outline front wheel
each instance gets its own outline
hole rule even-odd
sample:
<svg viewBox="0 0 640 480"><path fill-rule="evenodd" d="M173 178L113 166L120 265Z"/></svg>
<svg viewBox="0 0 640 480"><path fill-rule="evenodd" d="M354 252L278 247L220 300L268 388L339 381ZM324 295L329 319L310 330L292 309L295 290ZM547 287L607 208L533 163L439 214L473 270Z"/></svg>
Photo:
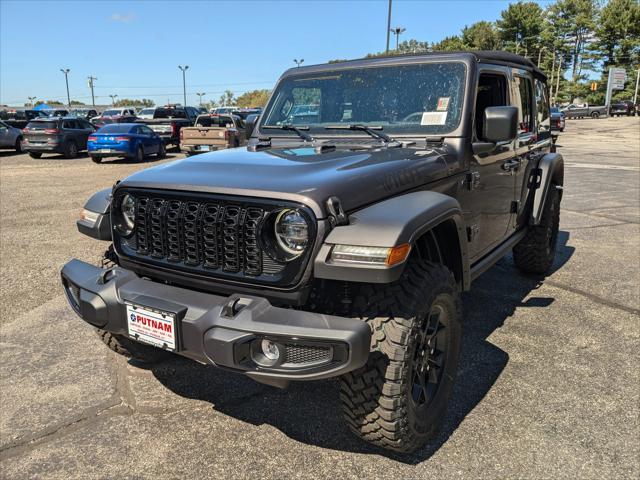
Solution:
<svg viewBox="0 0 640 480"><path fill-rule="evenodd" d="M78 149L76 144L74 141L70 141L65 144L65 145L63 154L65 158L72 159L77 157L78 153Z"/></svg>
<svg viewBox="0 0 640 480"><path fill-rule="evenodd" d="M599 118L600 114L597 112L592 112L591 115L592 118L595 119Z"/></svg>
<svg viewBox="0 0 640 480"><path fill-rule="evenodd" d="M22 153L22 143L21 138L17 138L14 146L16 153Z"/></svg>
<svg viewBox="0 0 640 480"><path fill-rule="evenodd" d="M391 284L368 284L363 286L354 301L354 314L368 322L372 330L371 354L364 367L344 375L341 379L341 400L345 419L353 433L374 445L400 452L411 452L422 446L426 440L435 434L445 413L457 373L461 336L461 303L457 284L451 271L442 265L423 261L411 261L398 281Z"/></svg>
<svg viewBox="0 0 640 480"><path fill-rule="evenodd" d="M142 147L143 146L138 146L135 154L134 159L137 163L141 163L143 162L145 157L144 155L144 151Z"/></svg>
<svg viewBox="0 0 640 480"><path fill-rule="evenodd" d="M137 342L126 337L103 330L97 329L97 333L102 341L106 345L113 351L123 356L145 363L156 363L171 357L171 352Z"/></svg>
<svg viewBox="0 0 640 480"><path fill-rule="evenodd" d="M157 156L158 158L162 159L166 157L166 148L163 142L161 143L160 143Z"/></svg>

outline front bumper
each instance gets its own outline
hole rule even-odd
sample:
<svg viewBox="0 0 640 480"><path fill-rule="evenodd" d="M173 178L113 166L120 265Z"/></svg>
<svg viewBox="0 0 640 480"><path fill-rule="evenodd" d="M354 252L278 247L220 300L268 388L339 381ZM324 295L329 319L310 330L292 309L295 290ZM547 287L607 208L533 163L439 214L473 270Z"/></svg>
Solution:
<svg viewBox="0 0 640 480"><path fill-rule="evenodd" d="M63 283L70 305L83 320L99 328L128 337L126 302L175 314L177 334L176 353L195 360L244 373L258 381L282 386L290 380L311 380L334 377L363 366L368 359L371 333L367 324L359 320L272 306L265 298L235 294L227 297L194 291L150 281L120 267L105 269L74 259L64 266L61 273ZM269 366L261 364L260 355L255 350L263 339L271 340L282 347L283 356L277 364ZM69 289L75 289L77 302Z"/></svg>

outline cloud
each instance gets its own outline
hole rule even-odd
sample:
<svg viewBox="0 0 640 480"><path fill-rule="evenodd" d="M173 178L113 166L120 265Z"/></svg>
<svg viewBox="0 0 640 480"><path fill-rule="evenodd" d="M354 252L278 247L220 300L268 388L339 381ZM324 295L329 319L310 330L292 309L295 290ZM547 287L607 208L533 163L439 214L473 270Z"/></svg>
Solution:
<svg viewBox="0 0 640 480"><path fill-rule="evenodd" d="M110 20L116 22L124 23L128 23L132 21L134 19L134 15L131 13L123 14L119 13L115 13L110 16Z"/></svg>

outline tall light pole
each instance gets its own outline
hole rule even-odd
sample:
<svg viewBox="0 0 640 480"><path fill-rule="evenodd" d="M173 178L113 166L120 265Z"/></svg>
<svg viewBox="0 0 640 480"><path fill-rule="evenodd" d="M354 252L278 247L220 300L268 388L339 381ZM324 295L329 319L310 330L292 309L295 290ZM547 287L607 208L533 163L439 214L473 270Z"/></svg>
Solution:
<svg viewBox="0 0 640 480"><path fill-rule="evenodd" d="M95 77L89 76L88 79L88 85L91 90L92 102L92 106L95 108L94 86L94 81L98 79Z"/></svg>
<svg viewBox="0 0 640 480"><path fill-rule="evenodd" d="M298 59L293 59L293 60L296 64L298 68L299 68L304 61L304 59L296 60Z"/></svg>
<svg viewBox="0 0 640 480"><path fill-rule="evenodd" d="M28 98L29 102L33 108L35 106L34 101L35 101L37 97L33 96L35 97L29 96Z"/></svg>
<svg viewBox="0 0 640 480"><path fill-rule="evenodd" d="M392 0L388 0L388 16L387 23L386 44L386 52L388 55L389 51L390 38L391 28L391 24L392 4Z"/></svg>
<svg viewBox="0 0 640 480"><path fill-rule="evenodd" d="M183 97L184 101L183 106L186 106L187 101L186 100L186 76L185 72L189 67L190 66L186 65L184 67L179 65L178 68L182 71L183 81Z"/></svg>
<svg viewBox="0 0 640 480"><path fill-rule="evenodd" d="M391 31L395 36L396 34L396 51L398 50L399 46L399 38L402 33L406 31L406 29L402 27L395 27L391 29Z"/></svg>
<svg viewBox="0 0 640 480"><path fill-rule="evenodd" d="M111 94L109 95L111 98L112 102L112 106L115 106L115 98L119 96L118 95Z"/></svg>
<svg viewBox="0 0 640 480"><path fill-rule="evenodd" d="M207 93L203 92L196 92L196 94L199 98L199 105L202 106L202 97Z"/></svg>
<svg viewBox="0 0 640 480"><path fill-rule="evenodd" d="M70 71L70 69L66 68L68 69L60 69L60 70L65 76L66 86L68 102L68 107L70 107L70 98L68 80L68 74Z"/></svg>

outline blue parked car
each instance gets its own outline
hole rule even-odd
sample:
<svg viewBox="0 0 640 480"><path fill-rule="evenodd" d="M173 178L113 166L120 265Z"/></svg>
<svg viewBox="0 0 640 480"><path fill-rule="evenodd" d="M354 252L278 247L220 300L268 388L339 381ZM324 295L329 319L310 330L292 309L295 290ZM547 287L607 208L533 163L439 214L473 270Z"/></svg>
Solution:
<svg viewBox="0 0 640 480"><path fill-rule="evenodd" d="M104 157L126 157L140 162L144 161L145 155L155 154L160 158L164 158L166 154L165 146L161 137L146 125L130 123L116 123L106 125L88 137L87 147L89 155L94 162L100 163Z"/></svg>

